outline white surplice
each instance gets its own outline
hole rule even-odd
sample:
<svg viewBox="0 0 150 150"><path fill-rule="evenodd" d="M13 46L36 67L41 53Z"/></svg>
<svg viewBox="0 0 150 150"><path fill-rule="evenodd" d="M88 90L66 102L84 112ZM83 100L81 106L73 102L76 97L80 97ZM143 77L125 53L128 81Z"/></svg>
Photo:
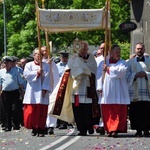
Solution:
<svg viewBox="0 0 150 150"><path fill-rule="evenodd" d="M104 61L104 56L102 55L100 56L95 58L97 64L97 68L103 59Z"/></svg>
<svg viewBox="0 0 150 150"><path fill-rule="evenodd" d="M50 76L50 69L49 65L43 62L42 63L42 68L43 70L42 77L37 77L37 70L41 69L40 68L40 66L35 64L33 60L32 62L27 63L24 70L24 76L27 81L27 85L23 101L23 104L44 104L48 105L49 103L49 93L53 90L51 89ZM47 91L44 97L42 95L42 89L47 90Z"/></svg>
<svg viewBox="0 0 150 150"><path fill-rule="evenodd" d="M59 73L57 65L52 61L51 62L49 65L50 69L50 77L52 80L53 84L52 91L53 91L57 84L59 80ZM47 117L46 123L46 127L56 127L57 119L51 115L48 114ZM48 59L43 59L42 61L47 63L48 61ZM51 93L50 92L49 98L49 102L51 99L51 95L50 97Z"/></svg>
<svg viewBox="0 0 150 150"><path fill-rule="evenodd" d="M129 93L131 101L150 101L150 58L146 56L145 57L145 61L143 62L141 61L137 62L137 57L131 59L127 62L128 66L126 77L129 87ZM135 76L137 72L141 72L139 71L144 71L146 73L147 77L147 79L145 78L138 78L135 80L134 81L135 77Z"/></svg>
<svg viewBox="0 0 150 150"><path fill-rule="evenodd" d="M109 60L107 60L106 63L110 68L109 69L109 73L106 72L103 84L102 85L102 81L103 80L99 80L97 84L102 88L102 97L99 96L99 104L130 104L129 93L128 94L128 89L125 77L127 68L126 66L126 62L123 60L119 60L115 63L109 63ZM102 77L100 78L102 79Z"/></svg>

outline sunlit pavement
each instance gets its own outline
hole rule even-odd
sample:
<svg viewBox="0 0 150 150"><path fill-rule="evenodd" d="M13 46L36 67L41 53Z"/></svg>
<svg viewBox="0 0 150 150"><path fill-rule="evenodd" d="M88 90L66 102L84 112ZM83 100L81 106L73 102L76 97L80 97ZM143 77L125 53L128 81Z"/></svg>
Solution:
<svg viewBox="0 0 150 150"><path fill-rule="evenodd" d="M149 150L150 148L150 139L148 136L147 138L143 137L140 138L134 137L135 131L128 129L128 133L124 134L118 134L118 138L107 137L106 135L102 136L101 136L97 133L92 134L94 135L82 136L76 136L77 132L76 128L63 130L55 129L55 135L45 135L45 137L36 137L38 136L32 137L31 134L31 130L26 129L23 127L19 130L15 130L7 132L3 132L1 129L0 136L0 149L5 150L55 150L53 149L60 150L64 150L62 149L69 150L142 150L144 149Z"/></svg>

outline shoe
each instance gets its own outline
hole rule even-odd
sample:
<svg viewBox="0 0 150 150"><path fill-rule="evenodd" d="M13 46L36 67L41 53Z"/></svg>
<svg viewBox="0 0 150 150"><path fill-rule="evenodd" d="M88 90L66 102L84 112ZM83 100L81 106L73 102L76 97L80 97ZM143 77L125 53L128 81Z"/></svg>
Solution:
<svg viewBox="0 0 150 150"><path fill-rule="evenodd" d="M54 128L53 127L49 127L48 130L48 134L50 135L54 134Z"/></svg>
<svg viewBox="0 0 150 150"><path fill-rule="evenodd" d="M114 131L115 132L112 132L111 136L115 138L116 138L118 133Z"/></svg>
<svg viewBox="0 0 150 150"><path fill-rule="evenodd" d="M46 127L44 131L44 134L47 135L48 135L48 128Z"/></svg>
<svg viewBox="0 0 150 150"><path fill-rule="evenodd" d="M39 134L36 136L40 137L44 137L46 135L42 134Z"/></svg>
<svg viewBox="0 0 150 150"><path fill-rule="evenodd" d="M37 136L40 137L44 137L45 135L44 134L45 130L41 129L38 129L38 131Z"/></svg>
<svg viewBox="0 0 150 150"><path fill-rule="evenodd" d="M137 130L136 134L135 132L135 137L143 137L142 132L142 131Z"/></svg>
<svg viewBox="0 0 150 150"><path fill-rule="evenodd" d="M92 128L93 129L89 129L88 132L89 134L93 134L94 133L94 129Z"/></svg>
<svg viewBox="0 0 150 150"><path fill-rule="evenodd" d="M5 130L5 127L2 127L2 130Z"/></svg>
<svg viewBox="0 0 150 150"><path fill-rule="evenodd" d="M59 128L60 126L60 124L56 124L56 128Z"/></svg>
<svg viewBox="0 0 150 150"><path fill-rule="evenodd" d="M87 136L87 133L83 132L80 132L76 135L81 136Z"/></svg>
<svg viewBox="0 0 150 150"><path fill-rule="evenodd" d="M32 137L33 136L36 136L38 134L36 133L31 132Z"/></svg>
<svg viewBox="0 0 150 150"><path fill-rule="evenodd" d="M9 128L5 128L5 132L11 131L11 129Z"/></svg>
<svg viewBox="0 0 150 150"><path fill-rule="evenodd" d="M34 136L36 136L38 132L38 130L36 129L32 129L31 135Z"/></svg>
<svg viewBox="0 0 150 150"><path fill-rule="evenodd" d="M60 129L67 129L67 125L65 125L61 124L59 128Z"/></svg>
<svg viewBox="0 0 150 150"><path fill-rule="evenodd" d="M2 122L1 126L2 130L5 130L5 126Z"/></svg>
<svg viewBox="0 0 150 150"><path fill-rule="evenodd" d="M104 127L99 127L96 129L96 133L100 133L100 135L105 135L105 132Z"/></svg>
<svg viewBox="0 0 150 150"><path fill-rule="evenodd" d="M13 130L20 130L20 127L19 126L15 126L14 125Z"/></svg>
<svg viewBox="0 0 150 150"><path fill-rule="evenodd" d="M107 137L112 137L112 132L108 132L107 135Z"/></svg>
<svg viewBox="0 0 150 150"><path fill-rule="evenodd" d="M68 129L73 129L74 128L72 124L68 124Z"/></svg>
<svg viewBox="0 0 150 150"><path fill-rule="evenodd" d="M150 134L148 130L145 130L144 133L144 137L149 137Z"/></svg>
<svg viewBox="0 0 150 150"><path fill-rule="evenodd" d="M62 122L58 119L57 118L56 128L59 128L61 123L59 122Z"/></svg>

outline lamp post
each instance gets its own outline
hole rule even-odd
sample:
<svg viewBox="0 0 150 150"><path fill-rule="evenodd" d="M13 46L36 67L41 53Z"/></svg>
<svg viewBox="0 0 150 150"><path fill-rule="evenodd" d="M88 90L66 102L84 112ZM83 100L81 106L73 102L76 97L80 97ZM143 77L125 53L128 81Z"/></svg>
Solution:
<svg viewBox="0 0 150 150"><path fill-rule="evenodd" d="M3 5L3 13L4 27L4 55L8 55L7 54L6 46L7 48L6 43L6 17L5 4L5 0L0 0L1 3L2 1Z"/></svg>
<svg viewBox="0 0 150 150"><path fill-rule="evenodd" d="M6 36L6 17L5 4L5 0L3 0L3 11L4 25L4 55L7 55L7 49Z"/></svg>

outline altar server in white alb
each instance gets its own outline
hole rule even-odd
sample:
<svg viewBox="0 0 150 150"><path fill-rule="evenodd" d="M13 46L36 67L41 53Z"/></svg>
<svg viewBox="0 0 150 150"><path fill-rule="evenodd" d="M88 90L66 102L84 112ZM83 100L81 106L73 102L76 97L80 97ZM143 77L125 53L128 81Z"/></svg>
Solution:
<svg viewBox="0 0 150 150"><path fill-rule="evenodd" d="M59 80L59 74L58 69L55 63L56 62L54 62L50 59L48 57L48 51L46 46L42 46L41 48L42 54L42 62L45 62L49 64L50 70L50 75L51 83L52 91L53 91ZM46 126L46 132L44 133L49 134L54 134L54 128L56 127L57 119L50 115L47 115Z"/></svg>
<svg viewBox="0 0 150 150"><path fill-rule="evenodd" d="M125 77L127 68L126 65L126 61L120 59L120 55L121 51L120 47L118 45L114 45L111 47L110 54L110 58L106 60L106 64L103 65L103 68L106 73L105 72L104 80L99 80L98 86L99 98L99 102L101 105L102 112L103 116L104 127L107 132L108 132L108 136L116 137L118 133L126 133L127 131L127 105L130 104L129 94L128 93L128 89Z"/></svg>
<svg viewBox="0 0 150 150"><path fill-rule="evenodd" d="M36 136L36 135L43 138L45 129L46 123L47 113L49 101L49 94L51 91L50 74L50 68L48 64L43 62L42 63L42 68L41 70L40 63L40 58L39 51L40 50L36 49L33 51L34 61L27 63L24 70L24 77L26 78L27 82L26 92L25 93L23 102L24 106L24 126L29 129L32 129L32 136Z"/></svg>
<svg viewBox="0 0 150 150"><path fill-rule="evenodd" d="M128 62L127 76L127 81L129 85L129 93L131 102L129 112L129 116L131 124L131 129L136 130L135 136L138 137L144 136L148 137L150 134L149 132L150 128L150 57L146 55L147 56L144 56L145 48L144 44L140 42L136 44L135 49L135 57L130 59Z"/></svg>

